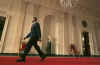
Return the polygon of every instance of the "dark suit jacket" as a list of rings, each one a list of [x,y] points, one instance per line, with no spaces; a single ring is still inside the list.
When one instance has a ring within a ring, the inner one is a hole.
[[[40,24],[37,22],[35,22],[32,24],[31,31],[26,37],[26,38],[30,37],[32,40],[32,38],[37,40],[41,40],[41,33]]]

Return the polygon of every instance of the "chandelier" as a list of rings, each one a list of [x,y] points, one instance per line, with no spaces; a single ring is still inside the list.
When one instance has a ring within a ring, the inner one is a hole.
[[[76,6],[79,0],[60,0],[60,3],[62,7],[67,8],[72,8]]]

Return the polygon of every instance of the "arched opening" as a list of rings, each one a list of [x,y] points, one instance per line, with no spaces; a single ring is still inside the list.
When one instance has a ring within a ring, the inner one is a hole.
[[[85,31],[83,33],[82,31],[82,36],[83,40],[82,38],[83,42],[83,55],[86,56],[90,56],[91,54],[89,41],[89,32]]]
[[[82,25],[84,29],[84,31],[82,33],[82,44],[83,48],[82,46],[83,50],[83,55],[86,56],[90,56],[91,54],[90,48],[90,44],[89,39],[90,41],[89,36],[89,32],[86,30],[88,26],[88,24],[86,20],[84,20],[82,21]]]

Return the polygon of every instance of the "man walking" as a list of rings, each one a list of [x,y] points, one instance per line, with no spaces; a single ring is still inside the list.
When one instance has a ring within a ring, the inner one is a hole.
[[[25,37],[24,36],[24,41],[25,39],[30,37],[29,41],[28,42],[24,51],[24,55],[23,53],[20,57],[22,58],[20,59],[18,59],[17,62],[25,62],[26,57],[30,50],[33,45],[34,47],[37,51],[39,54],[41,58],[41,61],[45,59],[46,57],[46,55],[41,51],[39,46],[38,46],[37,42],[41,40],[41,34],[40,25],[38,21],[37,23],[37,17],[33,17],[33,19],[32,23],[33,23],[31,28],[31,32]]]

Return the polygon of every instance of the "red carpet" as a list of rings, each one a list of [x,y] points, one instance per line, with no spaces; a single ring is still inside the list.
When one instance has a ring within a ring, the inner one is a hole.
[[[29,57],[28,56],[25,63],[23,62],[19,62],[21,63],[16,62],[16,58],[17,59],[20,57],[10,56],[0,56],[0,65],[100,65],[100,57],[80,57],[82,58],[76,57],[47,57],[44,61],[40,62],[40,57],[36,57],[38,56],[35,57],[36,56]]]

